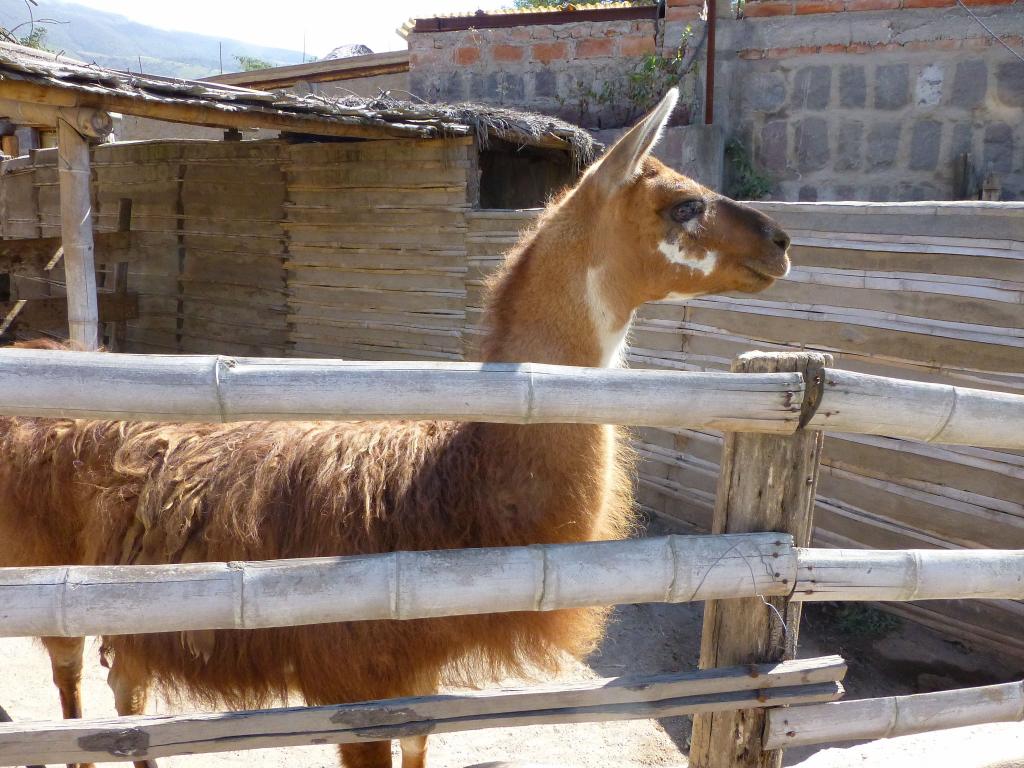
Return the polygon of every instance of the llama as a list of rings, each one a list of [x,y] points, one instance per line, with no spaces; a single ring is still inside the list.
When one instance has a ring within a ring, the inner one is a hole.
[[[622,538],[632,526],[631,458],[620,430],[608,425],[455,423],[451,422],[166,424],[24,418],[0,418],[0,543],[0,565],[131,564],[333,556],[393,551],[574,542]],[[766,215],[721,196],[668,168],[649,155],[675,105],[674,90],[546,210],[510,254],[489,287],[483,361],[620,367],[632,314],[643,302],[731,291],[759,292],[787,273],[789,238]],[[602,636],[606,610],[577,609],[399,621],[357,622],[244,631],[205,631],[105,637],[103,653],[120,715],[141,714],[153,683],[210,704],[256,707],[295,691],[311,705],[433,693],[446,683],[483,681],[529,670],[554,671],[566,653],[582,657]],[[81,717],[78,688],[83,640],[44,637],[66,717]],[[384,741],[340,746],[345,768],[383,768],[391,765],[391,743]],[[401,739],[403,768],[426,765],[426,737]]]

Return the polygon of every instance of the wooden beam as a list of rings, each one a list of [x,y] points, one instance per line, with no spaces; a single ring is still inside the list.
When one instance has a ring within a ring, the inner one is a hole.
[[[712,525],[713,533],[742,533],[771,530],[790,533],[800,547],[809,545],[823,433],[818,431],[800,429],[792,436],[728,433],[725,440]],[[800,612],[800,604],[765,596],[725,602],[711,601],[705,607],[700,665],[702,669],[795,658]],[[689,763],[696,768],[781,768],[782,751],[763,751],[764,713],[756,708],[695,716]],[[826,365],[832,364],[832,355],[812,353],[752,353],[740,356],[731,367],[736,373],[797,372],[805,378],[804,421],[809,418],[821,394]],[[751,561],[752,572],[766,568],[775,571],[772,561]]]
[[[62,237],[43,238],[0,239],[0,272],[10,272],[25,268],[45,268],[53,259],[62,245]],[[97,262],[104,263],[130,262],[137,260],[136,250],[139,244],[145,237],[145,233],[115,232],[93,232],[95,258]]]
[[[769,748],[774,749],[851,740],[872,740],[987,723],[1024,721],[1024,681],[923,694],[886,697],[827,704],[780,709],[769,714],[766,741]]]
[[[409,55],[407,51],[400,51],[357,56],[276,67],[249,72],[235,72],[203,78],[202,82],[226,84],[263,90],[289,87],[300,81],[319,83],[331,82],[405,72],[409,71]]]
[[[201,754],[234,750],[330,743],[353,743],[486,728],[663,717],[742,706],[762,707],[833,700],[841,696],[845,665],[838,656],[796,662],[656,676],[600,679],[570,685],[416,697],[316,707],[298,707],[239,712],[6,724],[0,726],[0,765],[24,765],[29,762],[74,763],[142,760],[182,754]]]
[[[82,135],[94,138],[106,138],[113,129],[113,120],[107,112],[92,108],[65,108],[35,103],[19,101],[9,98],[1,98],[0,103],[0,114],[20,124],[44,126],[51,128],[56,127],[59,119],[65,121]],[[5,81],[5,92],[8,92],[9,81]]]
[[[99,347],[98,310],[93,237],[89,146],[85,137],[62,116],[57,121],[58,143],[58,171],[60,194],[61,226],[66,282],[69,336],[72,342],[81,350],[93,350]]]
[[[429,138],[437,136],[437,130],[430,126],[384,123],[369,126],[355,117],[294,113],[269,108],[246,105],[242,108],[237,104],[208,102],[204,104],[178,101],[164,101],[140,96],[106,92],[90,93],[70,88],[15,81],[4,81],[4,87],[9,99],[65,107],[87,107],[160,120],[212,127],[248,129],[260,128],[317,135],[368,138],[404,137]],[[448,134],[469,135],[469,127],[454,126]]]

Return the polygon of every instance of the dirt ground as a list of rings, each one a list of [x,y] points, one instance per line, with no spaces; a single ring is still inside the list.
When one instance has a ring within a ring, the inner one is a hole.
[[[861,606],[809,606],[801,631],[800,656],[808,657],[839,652],[850,662],[846,699],[921,692],[1010,681],[1024,677],[1024,667],[947,640],[926,629],[889,619],[886,615]],[[431,737],[431,768],[454,768],[492,761],[524,761],[575,768],[685,766],[690,726],[689,718],[668,719],[478,731]],[[565,680],[694,669],[699,655],[702,605],[657,605],[621,606],[615,613],[603,646],[586,664],[574,664],[566,671]],[[15,720],[59,719],[60,711],[56,689],[51,685],[48,660],[39,643],[20,639],[0,639],[0,703]],[[319,746],[171,758],[160,761],[165,768],[226,768],[230,766],[314,768],[338,765],[334,748]],[[116,715],[94,640],[87,649],[83,707],[88,718]],[[794,749],[786,754],[786,765],[794,765],[825,747]],[[156,714],[183,710],[158,699],[149,708]],[[663,526],[655,525],[651,533],[665,533]]]

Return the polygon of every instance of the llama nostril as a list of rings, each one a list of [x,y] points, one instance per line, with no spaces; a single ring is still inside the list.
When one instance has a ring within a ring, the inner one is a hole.
[[[772,242],[778,246],[783,251],[787,250],[790,246],[791,240],[787,233],[780,229],[775,229],[771,236]]]

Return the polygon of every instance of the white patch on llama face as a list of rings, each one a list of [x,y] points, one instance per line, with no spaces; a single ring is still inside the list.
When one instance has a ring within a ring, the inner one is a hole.
[[[707,276],[711,274],[717,266],[718,256],[717,252],[712,250],[706,251],[703,257],[699,258],[693,256],[690,251],[681,246],[678,242],[664,240],[658,243],[658,251],[671,263],[683,266]]]
[[[592,268],[587,270],[586,283],[586,301],[593,325],[598,335],[598,341],[601,351],[600,367],[609,368],[624,366],[626,339],[630,325],[631,316],[623,326],[617,326],[614,316],[604,297],[600,282],[600,269]]]

